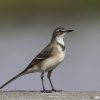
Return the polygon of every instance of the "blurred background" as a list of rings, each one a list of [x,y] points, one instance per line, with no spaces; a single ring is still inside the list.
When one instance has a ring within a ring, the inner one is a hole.
[[[66,57],[62,64],[61,64],[56,68],[52,74],[52,80],[54,85],[56,89],[60,89],[68,91],[74,91],[72,90],[83,91],[93,91],[91,90],[99,91],[100,89],[100,33],[100,1],[98,0],[19,0],[0,0],[0,85],[4,84],[6,82],[14,76],[26,68],[27,66],[31,61],[49,42],[51,38],[53,30],[57,27],[61,26],[66,28],[68,29],[72,29],[76,30],[72,33],[68,34],[65,38],[65,43],[67,48]],[[42,88],[40,76],[40,73],[34,73],[36,74],[31,74],[23,76],[4,87],[4,90],[41,90]],[[50,90],[50,85],[47,78],[45,80],[46,88]]]

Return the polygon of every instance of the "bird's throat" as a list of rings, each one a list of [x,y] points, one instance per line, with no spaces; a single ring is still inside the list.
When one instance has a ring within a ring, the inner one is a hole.
[[[65,46],[64,42],[63,37],[56,37],[57,44],[58,43],[62,45]]]

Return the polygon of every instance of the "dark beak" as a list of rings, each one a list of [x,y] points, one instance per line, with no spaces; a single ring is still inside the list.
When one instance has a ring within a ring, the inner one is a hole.
[[[70,33],[68,32],[73,32],[75,30],[68,30],[65,32]]]

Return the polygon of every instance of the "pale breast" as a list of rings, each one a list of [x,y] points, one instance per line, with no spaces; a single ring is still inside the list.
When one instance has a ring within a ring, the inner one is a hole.
[[[52,55],[51,57],[43,61],[41,65],[42,68],[41,69],[46,71],[54,69],[54,68],[62,62],[65,56],[65,51],[64,53],[60,47],[59,45],[58,47],[57,47],[53,50]]]

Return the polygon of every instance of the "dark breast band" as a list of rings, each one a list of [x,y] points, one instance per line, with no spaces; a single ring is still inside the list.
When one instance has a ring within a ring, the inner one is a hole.
[[[63,44],[57,43],[62,49],[63,52],[65,50],[65,46],[61,45]]]

